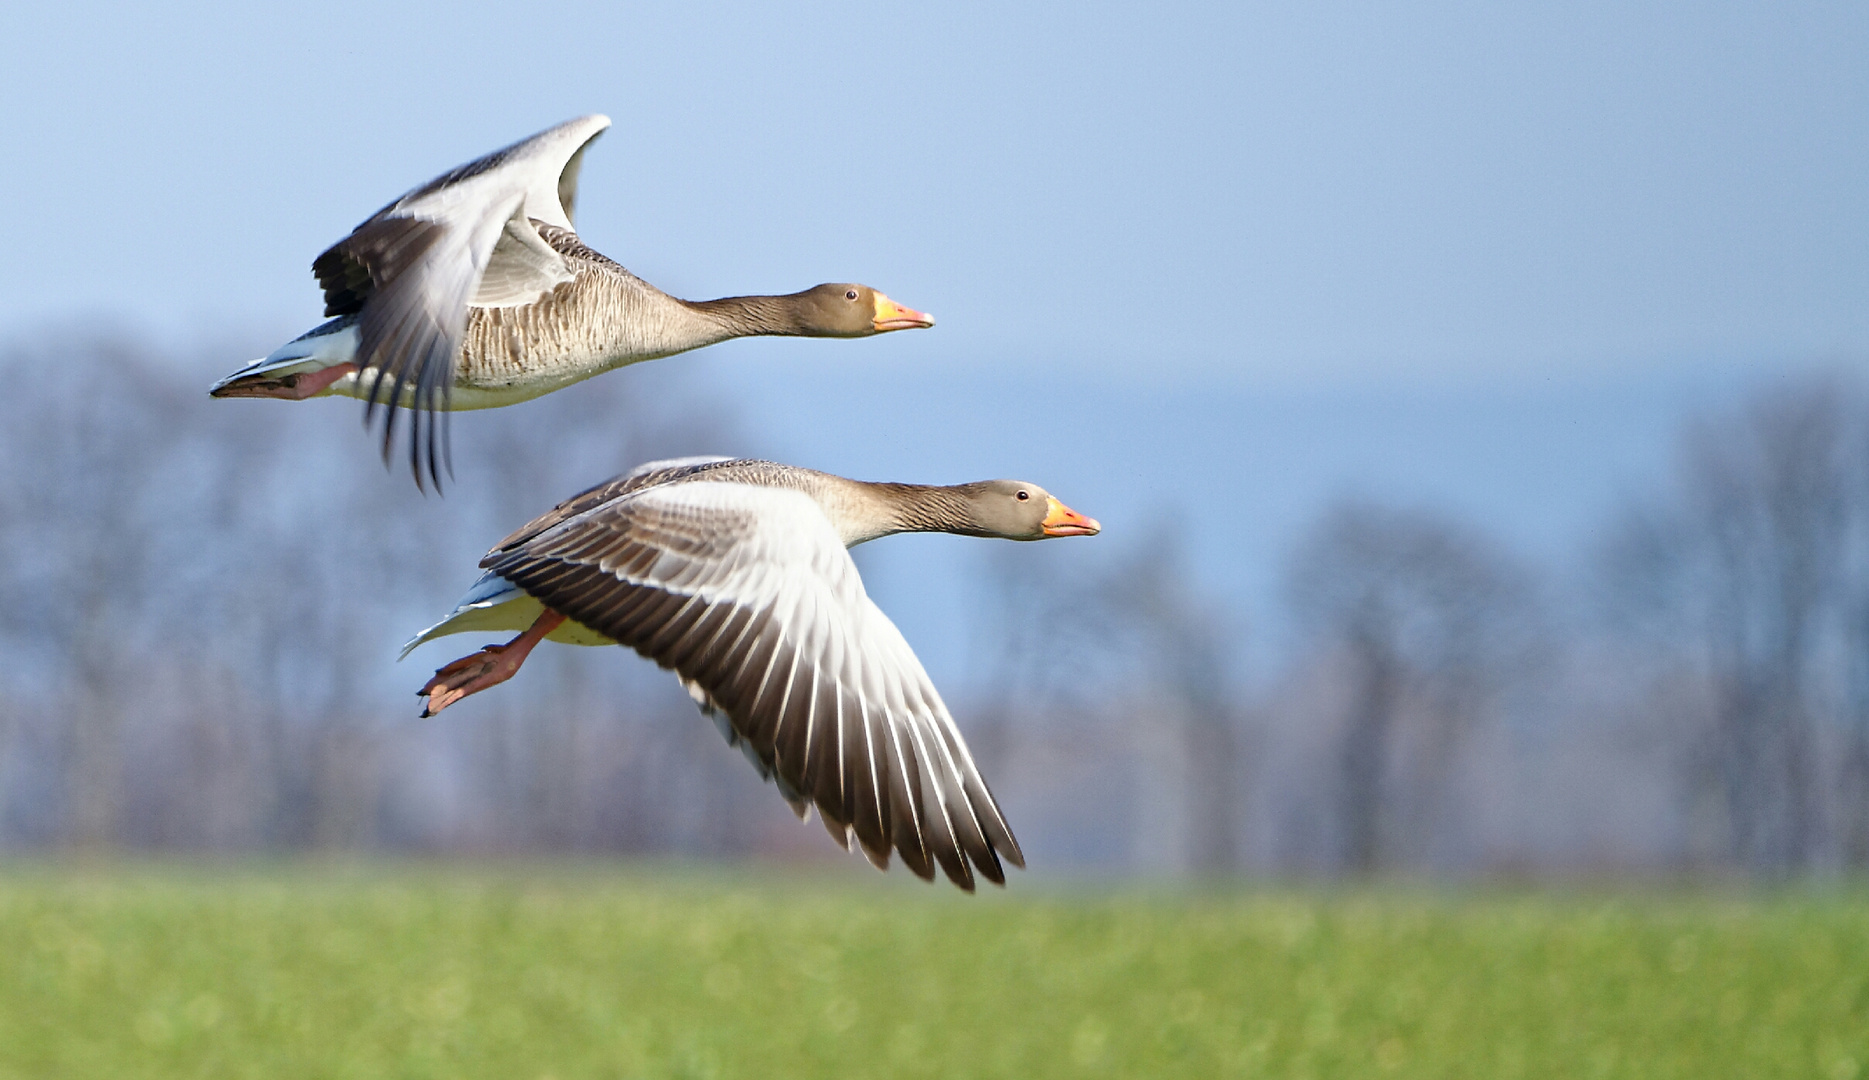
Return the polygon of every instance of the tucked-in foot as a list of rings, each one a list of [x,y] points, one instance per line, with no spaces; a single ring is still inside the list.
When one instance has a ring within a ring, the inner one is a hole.
[[[504,645],[491,645],[474,654],[456,660],[442,667],[417,693],[428,700],[421,715],[429,718],[464,697],[507,681],[517,672],[533,648],[564,620],[564,616],[547,608],[528,630]]]

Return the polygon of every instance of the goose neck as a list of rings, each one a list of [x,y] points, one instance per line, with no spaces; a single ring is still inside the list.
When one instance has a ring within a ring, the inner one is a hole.
[[[842,526],[847,545],[904,532],[943,532],[980,536],[980,527],[973,517],[969,500],[961,487],[851,481],[852,505]]]
[[[806,332],[792,296],[751,295],[683,303],[720,330],[725,338],[752,336],[803,336]]]

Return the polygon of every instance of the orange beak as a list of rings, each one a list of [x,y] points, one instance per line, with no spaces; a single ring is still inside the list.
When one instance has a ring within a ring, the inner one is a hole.
[[[879,292],[874,294],[873,330],[877,333],[912,328],[928,328],[934,325],[933,317],[895,302]]]
[[[1048,499],[1048,513],[1042,524],[1044,537],[1053,537],[1084,535],[1094,535],[1100,532],[1100,525],[1096,520],[1080,514],[1067,507],[1054,497]]]

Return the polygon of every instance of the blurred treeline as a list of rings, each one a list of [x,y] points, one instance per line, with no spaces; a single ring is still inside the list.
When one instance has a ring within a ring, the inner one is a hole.
[[[1494,873],[1743,872],[1771,878],[1869,865],[1869,399],[1851,382],[1782,379],[1733,410],[1687,423],[1672,480],[1607,513],[1602,543],[1559,566],[1530,565],[1475,525],[1426,507],[1346,500],[1322,513],[1283,567],[1292,639],[1270,679],[1237,671],[1242,625],[1202,590],[1167,528],[1107,544],[1098,562],[1046,558],[1048,545],[980,544],[975,652],[986,660],[972,687],[944,689],[1038,867],[1176,873]],[[513,686],[422,722],[413,692],[433,666],[487,642],[462,635],[393,665],[399,642],[452,606],[488,544],[560,497],[646,458],[702,452],[753,453],[720,400],[683,381],[681,365],[653,365],[517,408],[455,418],[456,488],[427,500],[376,464],[351,403],[208,402],[202,388],[226,366],[84,340],[7,347],[0,358],[0,850],[608,852],[815,857],[829,845],[801,828],[662,672],[615,649],[543,648]]]

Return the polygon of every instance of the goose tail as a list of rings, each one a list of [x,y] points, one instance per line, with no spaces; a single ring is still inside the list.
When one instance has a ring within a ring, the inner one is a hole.
[[[398,660],[403,659],[418,646],[439,637],[457,633],[524,627],[543,608],[505,578],[490,571],[482,573],[448,616],[420,632],[403,645]],[[525,601],[512,610],[507,610],[507,605]]]

